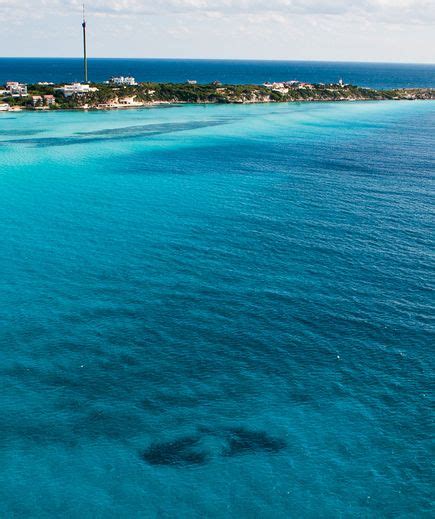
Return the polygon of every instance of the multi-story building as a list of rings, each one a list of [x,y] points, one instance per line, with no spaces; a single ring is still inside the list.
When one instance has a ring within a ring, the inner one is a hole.
[[[62,87],[54,89],[60,92],[66,97],[70,97],[74,95],[82,95],[97,91],[99,90],[95,87],[92,87],[88,84],[74,83],[69,85],[65,85]]]
[[[42,106],[43,102],[43,100],[42,96],[37,95],[33,95],[35,96],[32,96],[32,105],[36,107],[37,106]]]
[[[17,82],[7,82],[6,85],[7,96],[8,95],[15,97],[27,96],[28,92],[27,90],[27,86],[28,85]]]
[[[55,104],[55,99],[54,95],[45,95],[43,96],[45,105],[50,106]]]
[[[109,82],[114,85],[125,86],[133,86],[137,85],[137,83],[134,77],[126,76],[128,77],[120,76],[118,77],[112,77]]]

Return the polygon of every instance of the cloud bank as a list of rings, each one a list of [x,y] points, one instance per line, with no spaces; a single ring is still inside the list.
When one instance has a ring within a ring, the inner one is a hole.
[[[88,21],[98,36],[95,51],[100,55],[115,55],[123,48],[123,55],[140,56],[139,46],[146,48],[144,55],[165,56],[219,57],[261,57],[299,59],[327,59],[330,51],[330,59],[368,59],[406,61],[431,61],[429,47],[435,48],[435,0],[157,0],[87,0]],[[83,0],[0,0],[0,12],[7,35],[6,42],[15,46],[21,55],[29,55],[38,51],[46,54],[46,41],[51,38],[64,38],[55,45],[65,55],[73,53],[73,36],[70,32],[80,18]],[[6,55],[18,55],[12,49],[6,48]],[[299,47],[300,55],[294,55],[294,45]],[[122,34],[124,41],[111,42]],[[32,52],[25,52],[26,44]],[[291,51],[285,51],[291,45]]]
[[[431,0],[267,0],[204,0],[142,0],[88,0],[87,9],[89,13],[111,16],[118,15],[133,17],[139,15],[155,16],[193,14],[221,16],[233,16],[247,14],[278,13],[283,16],[302,15],[315,16],[319,15],[336,16],[352,16],[385,22],[401,20],[405,24],[412,22],[431,23],[435,21],[435,2]],[[50,13],[62,14],[73,11],[80,12],[82,8],[82,0],[22,0],[18,2],[10,0],[0,0],[0,11],[3,15],[16,16],[26,13],[27,17],[40,17]]]

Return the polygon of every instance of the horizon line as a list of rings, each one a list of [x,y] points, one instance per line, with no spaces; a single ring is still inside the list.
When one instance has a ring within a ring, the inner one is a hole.
[[[240,58],[196,58],[174,57],[89,57],[88,60],[132,60],[155,61],[222,61],[253,62],[271,62],[304,63],[308,62],[315,63],[338,63],[347,64],[351,63],[358,64],[373,64],[396,65],[418,65],[435,66],[435,62],[422,62],[400,61],[372,61],[358,60],[354,61],[350,60],[337,60],[315,59],[292,59]],[[0,60],[17,59],[49,59],[82,60],[84,56],[70,56],[66,57],[62,56],[1,56]]]

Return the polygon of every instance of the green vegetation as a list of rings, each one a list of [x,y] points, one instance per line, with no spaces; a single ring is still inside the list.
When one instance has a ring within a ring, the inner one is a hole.
[[[28,85],[28,97],[8,97],[3,100],[12,106],[20,106],[26,108],[33,108],[32,96],[42,96],[51,94],[55,96],[55,104],[48,108],[52,109],[105,108],[125,103],[125,99],[134,100],[134,103],[148,104],[155,103],[253,103],[276,102],[336,101],[357,100],[421,99],[435,99],[435,89],[407,89],[384,91],[363,88],[351,85],[328,85],[318,84],[276,88],[272,86],[246,85],[223,85],[216,82],[209,84],[150,83],[143,83],[133,86],[116,86],[109,84],[92,84],[97,90],[93,92],[66,97],[56,89],[63,85]]]

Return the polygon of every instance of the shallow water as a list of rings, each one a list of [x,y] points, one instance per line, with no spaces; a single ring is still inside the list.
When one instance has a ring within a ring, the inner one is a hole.
[[[1,432],[0,508],[4,517],[431,517],[431,435],[433,311],[433,193],[435,104],[428,101],[244,106],[193,106],[100,113],[36,113],[0,114],[0,256]]]

